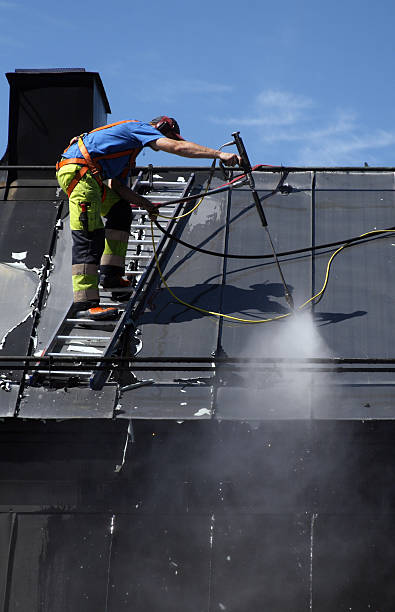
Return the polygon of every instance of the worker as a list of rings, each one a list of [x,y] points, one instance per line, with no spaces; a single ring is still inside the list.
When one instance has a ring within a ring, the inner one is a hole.
[[[121,292],[127,290],[132,283],[125,277],[125,258],[132,217],[131,203],[146,210],[151,218],[155,218],[157,209],[149,200],[127,187],[127,178],[135,163],[136,157],[144,147],[149,146],[155,151],[163,151],[190,158],[217,158],[227,165],[233,166],[242,162],[237,154],[219,151],[187,141],[180,136],[178,123],[175,119],[162,115],[147,123],[135,120],[122,121],[100,127],[72,139],[57,165],[57,181],[69,198],[70,222],[72,234],[72,278],[75,316],[96,320],[111,319],[117,317],[118,311],[116,307],[100,307],[99,302],[99,283],[104,289]],[[104,228],[102,217],[106,220]]]

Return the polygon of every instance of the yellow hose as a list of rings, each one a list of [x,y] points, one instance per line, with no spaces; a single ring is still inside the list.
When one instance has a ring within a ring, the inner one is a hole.
[[[151,220],[151,234],[154,254],[156,265],[161,281],[169,293],[176,301],[185,306],[196,311],[213,316],[220,317],[225,319],[242,323],[252,323],[257,324],[275,321],[289,317],[293,312],[291,311],[287,313],[270,318],[264,319],[245,319],[208,310],[190,304],[178,298],[170,288],[164,278],[160,267],[155,244],[153,227],[153,223]],[[301,310],[314,300],[322,296],[327,286],[328,282],[330,269],[334,258],[339,252],[348,247],[351,243],[347,243],[335,251],[331,256],[328,262],[324,282],[320,291],[313,296],[297,308],[297,310]],[[359,238],[367,237],[367,236],[385,232],[394,233],[394,230],[373,230],[360,235]],[[204,195],[200,202],[190,211],[182,216],[186,216],[192,212],[200,204],[204,197]]]

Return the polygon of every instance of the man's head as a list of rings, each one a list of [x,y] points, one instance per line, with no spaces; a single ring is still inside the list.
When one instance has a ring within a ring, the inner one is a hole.
[[[171,139],[180,140],[184,140],[180,135],[180,130],[177,121],[173,118],[163,115],[150,120],[150,124],[157,129],[166,137]]]

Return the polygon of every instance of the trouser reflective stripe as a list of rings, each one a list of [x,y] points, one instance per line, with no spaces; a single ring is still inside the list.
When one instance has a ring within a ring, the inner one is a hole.
[[[98,290],[92,288],[84,289],[73,291],[74,303],[87,302],[92,302],[99,303],[99,297]]]
[[[128,238],[129,234],[120,230],[106,229],[105,232],[105,245],[103,255],[101,259],[101,274],[107,276],[121,276],[124,274],[125,258],[128,242]]]
[[[102,276],[119,278],[124,274],[125,270],[125,258],[121,256],[117,255],[109,254],[104,254],[101,259],[100,271],[100,275]]]
[[[70,221],[73,241],[72,254],[72,266],[82,266],[82,268],[73,268],[73,289],[75,301],[98,300],[98,271],[102,254],[105,250],[105,257],[100,271],[102,275],[115,276],[121,276],[124,272],[124,262],[132,215],[130,204],[122,199],[112,190],[107,188],[106,199],[102,202],[101,188],[89,171],[81,179],[75,187],[69,199]],[[63,190],[67,193],[67,187],[80,166],[69,164],[61,167],[57,174],[58,181]],[[81,202],[86,205],[88,223],[84,225],[81,221]],[[102,215],[106,218],[106,235],[108,239],[106,244]],[[116,257],[109,261],[107,257]]]
[[[92,232],[88,232],[81,230],[72,230],[73,241],[72,256],[72,278],[74,301],[92,300],[99,301],[98,280],[98,274],[101,256],[104,245],[104,227]]]
[[[72,274],[75,275],[92,275],[97,274],[97,265],[93,264],[72,264]]]

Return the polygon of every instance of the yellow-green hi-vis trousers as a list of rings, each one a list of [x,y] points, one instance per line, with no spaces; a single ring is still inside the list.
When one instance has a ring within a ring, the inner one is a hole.
[[[129,203],[122,199],[112,190],[107,187],[104,201],[102,201],[102,189],[89,171],[81,179],[73,190],[69,199],[70,223],[72,235],[72,278],[74,302],[86,302],[99,303],[98,283],[100,267],[100,277],[118,278],[124,274],[125,268],[125,259],[132,216],[132,212]],[[80,166],[75,164],[66,164],[57,173],[57,181],[65,193]],[[102,217],[106,218],[104,226]]]

